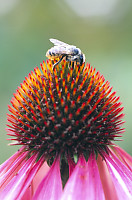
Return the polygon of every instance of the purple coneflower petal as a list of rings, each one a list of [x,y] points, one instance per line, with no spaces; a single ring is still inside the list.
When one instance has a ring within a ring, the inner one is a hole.
[[[31,196],[33,196],[35,188],[32,182],[32,181],[36,174],[42,164],[44,160],[43,158],[41,159],[33,166],[31,171],[29,173],[26,179],[24,184],[22,185],[20,195],[19,193],[19,198],[20,200],[23,196],[25,192],[25,191],[26,191],[26,195],[27,197],[27,194]],[[43,177],[43,173],[41,176]],[[27,192],[26,189],[27,190],[28,189],[28,190]],[[30,188],[29,190],[28,188]],[[29,194],[30,193],[32,194]]]
[[[131,180],[132,180],[132,174],[131,169],[129,169],[125,163],[121,162],[121,161],[110,149],[110,155],[108,156],[107,154],[105,155],[107,159],[109,159],[113,164],[111,165],[115,166],[115,164],[119,167],[122,172]]]
[[[105,197],[105,199],[109,200],[113,199],[111,200],[118,200],[116,193],[116,191],[114,185],[112,181],[112,179],[107,166],[105,160],[98,154],[97,162],[100,175],[100,177],[102,184]]]
[[[26,179],[29,178],[28,179],[31,177],[28,177],[33,166],[35,162],[36,156],[33,155],[33,156],[28,159],[17,174],[15,175],[17,176],[14,176],[4,189],[0,194],[0,199],[8,199],[6,198],[13,200],[19,199],[19,194],[23,192],[22,190],[23,186],[25,189],[24,184],[26,184]]]
[[[132,175],[131,173],[125,165],[124,165],[119,161],[114,162],[114,161],[111,157],[106,154],[106,156],[105,157],[108,168],[115,187],[118,198],[119,199],[123,199],[121,200],[128,199],[132,199]]]
[[[84,157],[82,156],[81,156],[78,161],[78,162],[69,179],[64,189],[64,192],[62,196],[61,200],[65,200],[69,199],[70,200],[75,200],[73,199],[79,200],[81,199],[86,200],[87,198],[86,194],[87,192],[88,187],[87,183],[88,179],[88,172],[87,168],[88,170],[87,164]]]
[[[49,171],[46,176],[41,182],[33,198],[33,200],[59,200],[60,197],[62,193],[62,186],[60,172],[60,159],[61,158],[57,157],[51,167]]]
[[[17,173],[21,167],[25,162],[26,156],[27,156],[27,152],[20,152],[20,151],[16,153],[1,165],[0,180],[0,191],[4,188]]]
[[[12,162],[13,164],[15,160],[21,155],[23,148],[23,146],[20,150],[19,148],[19,151],[18,151],[14,154],[2,164],[0,166],[0,176],[3,172],[4,174],[10,167],[11,165],[12,167]]]
[[[74,170],[65,187],[64,192],[64,193],[61,200],[74,199],[79,200],[81,199],[86,200],[88,199],[93,200],[95,199],[102,200],[104,199],[104,195],[103,190],[101,183],[98,169],[95,157],[94,155],[91,155],[89,159],[87,164],[83,156],[81,156]]]
[[[44,162],[38,171],[33,179],[32,183],[33,191],[33,195],[36,191],[36,190],[43,179],[47,174],[50,168],[47,163],[48,162]]]
[[[118,146],[114,147],[113,145],[112,149],[116,152],[117,156],[119,156],[126,166],[132,171],[132,156],[131,156],[121,148]]]
[[[95,200],[101,200],[105,199],[103,190],[101,182],[99,173],[98,168],[96,161],[95,156],[91,154],[91,155],[88,160],[88,171],[89,175],[88,179],[87,192],[88,190],[87,197],[89,197],[89,199],[93,200],[97,199]]]

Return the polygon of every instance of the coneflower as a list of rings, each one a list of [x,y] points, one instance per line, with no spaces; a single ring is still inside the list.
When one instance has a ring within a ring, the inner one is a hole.
[[[12,114],[8,114],[8,135],[12,137],[8,139],[14,141],[11,145],[23,145],[17,152],[0,166],[0,199],[7,199],[16,200],[20,199],[49,200],[81,200],[79,199],[88,200],[101,200],[105,199],[110,200],[132,199],[132,157],[119,147],[112,142],[118,140],[124,131],[122,127],[123,108],[115,92],[113,92],[108,81],[105,82],[104,76],[103,76],[88,64],[78,65],[74,63],[63,61],[53,69],[52,61],[47,59],[47,63],[43,62],[40,70],[37,66],[28,76],[18,88],[11,101],[12,106],[9,106],[9,110]]]

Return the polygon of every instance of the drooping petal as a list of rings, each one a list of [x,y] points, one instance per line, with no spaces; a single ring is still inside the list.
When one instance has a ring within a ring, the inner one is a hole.
[[[117,157],[118,156],[114,154],[116,153],[113,153],[110,149],[110,155],[108,158],[108,154],[106,157],[111,160],[112,160],[113,164],[115,161],[116,164],[125,175],[131,180],[132,180],[132,172],[130,168],[125,164],[127,163],[121,162],[121,160]]]
[[[60,159],[61,158],[57,157],[51,167],[48,173],[41,182],[33,198],[33,200],[59,200],[60,197],[62,193],[62,186],[60,172]]]
[[[132,171],[132,156],[131,156],[121,148],[118,146],[113,146],[112,149],[114,150],[118,157],[120,157],[127,167]]]
[[[1,175],[1,174],[6,172],[10,167],[10,165],[11,167],[13,162],[14,164],[14,162],[22,153],[23,147],[20,149],[8,159],[2,164],[0,166],[0,177]]]
[[[32,187],[29,186],[26,190],[26,191],[22,198],[16,198],[19,200],[32,200]]]
[[[27,196],[27,195],[32,197],[34,193],[34,187],[32,183],[32,181],[40,167],[41,167],[44,161],[44,160],[42,157],[32,168],[27,177],[22,187],[21,186],[21,190],[18,196],[19,200],[20,199],[24,196],[22,195],[26,196]],[[26,190],[26,195],[24,195],[24,194]],[[44,177],[42,173],[41,175],[43,177]],[[31,195],[30,193],[31,191]]]
[[[88,171],[87,164],[84,157],[82,155],[79,159],[79,160],[68,181],[64,189],[64,192],[62,196],[61,200],[81,200],[79,199],[87,200],[88,198],[86,194],[87,194],[88,184],[87,186],[88,178]]]
[[[33,165],[34,165],[36,158],[37,157],[33,155],[33,156],[28,159],[16,175],[17,176],[14,176],[4,189],[0,194],[0,199],[9,199],[14,200],[18,199],[18,197],[20,193],[21,191],[22,193],[22,188],[25,183],[25,181],[27,178],[31,170]]]
[[[114,162],[114,161],[110,156],[106,155],[105,156],[106,162],[114,184],[118,198],[118,199],[122,200],[127,199],[125,200],[132,199],[132,175],[127,167],[125,169],[125,166],[120,162],[121,165],[119,165],[119,163]]]
[[[88,186],[87,193],[87,198],[88,196],[90,200],[101,200],[105,199],[104,194],[103,188],[102,185],[100,178],[100,177],[99,173],[98,168],[94,154],[91,154],[88,160],[88,172],[89,176],[88,177],[88,183],[87,188]]]
[[[32,183],[33,187],[33,195],[36,191],[36,190],[44,177],[46,176],[50,168],[47,163],[48,162],[44,162],[43,164],[38,171],[33,179]]]
[[[23,153],[17,155],[19,157],[16,157],[16,155],[12,157],[4,163],[3,164],[1,168],[0,179],[0,190],[1,192],[4,188],[10,181],[18,172],[19,170],[25,162],[26,156],[27,156],[27,152],[23,152]],[[4,169],[3,167],[4,165],[5,167]],[[1,169],[3,168],[3,170]]]
[[[100,177],[102,184],[105,197],[106,200],[119,200],[116,194],[116,192],[112,179],[107,166],[105,161],[98,153],[97,163],[99,171]]]
[[[79,199],[88,200],[86,199],[95,200],[101,200],[105,199],[103,190],[99,174],[98,168],[95,157],[92,153],[88,160],[88,163],[86,163],[85,158],[81,156],[73,172],[66,185],[64,189],[64,193],[61,199],[62,200],[81,200]]]

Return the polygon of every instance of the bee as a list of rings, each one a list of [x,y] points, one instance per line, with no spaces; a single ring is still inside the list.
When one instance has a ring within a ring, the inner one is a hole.
[[[52,60],[58,58],[59,58],[59,61],[57,62],[53,65],[53,70],[55,66],[60,63],[65,57],[66,61],[75,61],[81,65],[84,63],[85,63],[85,56],[81,51],[80,49],[73,45],[70,45],[56,39],[50,39],[50,40],[55,46],[48,50],[46,54],[46,58],[47,57]]]

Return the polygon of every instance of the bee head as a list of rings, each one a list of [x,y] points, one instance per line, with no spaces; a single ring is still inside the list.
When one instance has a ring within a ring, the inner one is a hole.
[[[79,50],[81,49],[75,48],[74,51],[74,55],[78,55],[80,53]]]
[[[85,61],[85,54],[81,53],[80,56],[80,65],[82,65]]]

